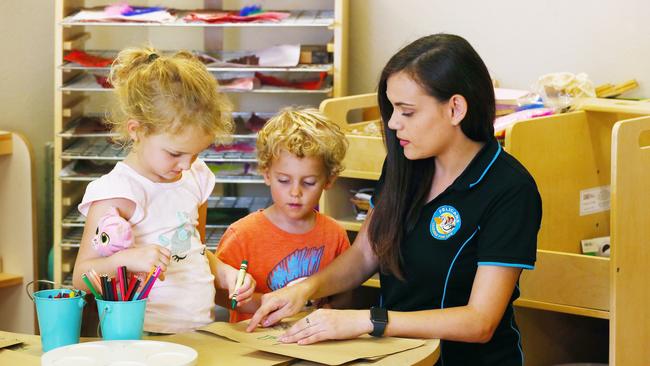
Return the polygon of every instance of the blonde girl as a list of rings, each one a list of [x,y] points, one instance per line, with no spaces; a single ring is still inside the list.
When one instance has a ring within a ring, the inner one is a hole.
[[[218,90],[217,82],[201,62],[189,53],[182,51],[168,57],[152,48],[129,48],[119,53],[111,68],[109,80],[115,89],[118,103],[109,120],[118,140],[131,148],[123,162],[118,162],[112,171],[88,185],[79,209],[87,218],[73,274],[73,283],[77,288],[86,289],[80,275],[92,269],[99,273],[115,273],[117,266],[126,266],[131,272],[148,272],[153,266],[161,266],[163,281],[157,281],[150,293],[146,310],[144,330],[156,333],[175,333],[197,328],[213,321],[215,285],[233,291],[238,271],[214,258],[202,242],[197,228],[200,222],[205,222],[208,198],[215,184],[215,176],[202,160],[197,159],[198,154],[232,130],[230,102]],[[133,246],[103,258],[93,249],[91,244],[99,219],[113,207],[131,224],[134,238]],[[255,286],[249,275],[237,296],[239,304],[246,303]]]

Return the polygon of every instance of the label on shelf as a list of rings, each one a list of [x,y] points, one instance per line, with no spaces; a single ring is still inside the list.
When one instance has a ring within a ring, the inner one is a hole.
[[[583,216],[600,212],[610,211],[610,188],[609,184],[604,186],[596,187],[580,191],[580,216]]]

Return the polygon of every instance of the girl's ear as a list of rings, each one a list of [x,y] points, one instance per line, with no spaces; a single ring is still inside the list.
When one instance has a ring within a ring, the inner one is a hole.
[[[126,123],[126,127],[127,131],[132,141],[137,143],[138,141],[140,129],[140,124],[137,120],[131,119],[129,119]]]
[[[450,98],[448,103],[451,113],[451,121],[454,126],[458,126],[465,117],[467,112],[467,103],[466,98],[459,94],[455,94]]]

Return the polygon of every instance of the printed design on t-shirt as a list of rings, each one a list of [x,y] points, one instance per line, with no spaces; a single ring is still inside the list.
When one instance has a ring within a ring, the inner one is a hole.
[[[446,240],[457,232],[461,226],[461,218],[459,212],[452,206],[448,205],[444,205],[435,210],[431,220],[430,227],[431,236],[439,240]]]
[[[303,279],[315,273],[319,270],[321,260],[324,253],[325,246],[319,247],[307,247],[296,250],[284,258],[276,264],[267,277],[267,287],[274,291],[284,287],[297,280]]]
[[[180,223],[180,224],[175,230],[170,239],[162,234],[159,237],[161,245],[170,249],[173,259],[178,262],[186,258],[191,246],[191,237],[199,234],[191,223],[190,216],[188,212],[177,212],[177,217]]]

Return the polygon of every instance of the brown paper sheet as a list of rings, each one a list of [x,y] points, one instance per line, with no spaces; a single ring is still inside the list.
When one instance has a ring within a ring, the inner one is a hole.
[[[17,339],[11,338],[7,338],[0,336],[0,349],[1,349],[12,346],[18,344],[23,343],[22,341]]]
[[[10,350],[6,349],[0,349],[0,365],[9,365],[32,366],[40,366],[40,357],[28,354],[23,352]]]
[[[268,366],[285,364],[292,360],[292,358],[275,354],[263,352],[240,343],[236,343],[221,337],[201,332],[190,332],[166,336],[156,336],[144,337],[144,339],[171,342],[188,346],[194,349],[198,352],[198,365],[221,365],[256,366]]]
[[[219,322],[200,328],[200,330],[212,333],[241,343],[253,348],[263,351],[330,365],[339,365],[359,359],[374,358],[400,352],[422,346],[425,342],[421,340],[386,337],[387,338],[375,338],[368,336],[364,336],[354,339],[342,341],[328,341],[310,345],[285,344],[279,343],[276,339],[290,327],[291,322],[283,322],[273,327],[267,328],[259,328],[254,332],[249,333],[245,331],[248,322],[242,322],[234,324]]]

